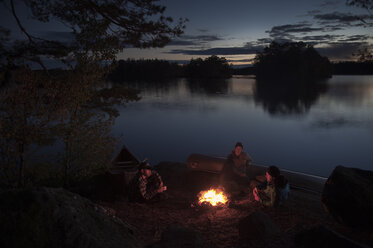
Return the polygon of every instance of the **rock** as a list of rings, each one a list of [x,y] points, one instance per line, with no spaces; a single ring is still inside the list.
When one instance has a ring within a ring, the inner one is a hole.
[[[202,236],[199,232],[192,229],[186,228],[179,224],[173,224],[169,226],[163,231],[161,238],[161,241],[151,246],[153,248],[159,247],[180,248],[185,247],[196,248],[203,247],[204,245],[204,240]]]
[[[254,239],[263,239],[278,234],[279,230],[278,229],[271,220],[269,216],[266,214],[260,211],[255,211],[248,216],[241,219],[238,224],[239,234],[240,239],[246,240],[247,239],[251,240]]]
[[[127,192],[126,191],[127,187],[125,181],[123,173],[114,173],[107,172],[98,174],[91,177],[85,178],[74,184],[74,187],[70,189],[73,192],[95,201],[103,200],[106,201],[114,201],[121,198],[125,196]]]
[[[59,248],[67,247],[82,248],[86,247],[95,248],[104,248],[142,247],[142,243],[137,238],[136,230],[131,226],[108,214],[101,206],[95,204],[87,199],[63,189],[59,188],[33,188],[24,190],[9,190],[0,192],[0,247],[54,247]]]
[[[371,171],[363,170],[355,168],[348,168],[341,166],[337,166],[333,171],[325,184],[322,195],[321,200],[325,209],[338,221],[350,227],[364,229],[373,229],[373,172]]]
[[[308,229],[303,230],[299,232],[295,235],[295,243],[297,247],[308,248],[315,248],[313,247],[322,248],[336,247],[341,248],[365,248],[367,247],[354,241],[336,232],[325,226],[321,225],[317,225]]]

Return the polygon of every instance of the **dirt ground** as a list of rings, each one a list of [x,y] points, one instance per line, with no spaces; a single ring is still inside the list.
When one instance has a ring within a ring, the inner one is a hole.
[[[104,201],[98,202],[114,215],[132,225],[136,228],[145,244],[150,245],[160,240],[162,232],[171,224],[179,223],[183,226],[200,231],[205,241],[205,247],[295,247],[292,234],[297,230],[318,224],[323,224],[341,232],[349,235],[344,228],[337,223],[322,207],[319,194],[292,189],[288,201],[279,208],[265,207],[255,201],[248,185],[234,185],[229,196],[229,203],[222,207],[194,207],[199,191],[219,186],[219,176],[213,174],[198,172],[188,172],[183,165],[175,164],[172,170],[168,168],[173,165],[169,163],[165,165],[156,167],[168,188],[168,199],[152,203],[135,203],[129,202],[124,198],[112,202]],[[259,240],[244,243],[239,240],[238,223],[240,219],[247,216],[252,212],[260,210],[269,215],[271,219],[280,231],[280,235],[268,241]]]

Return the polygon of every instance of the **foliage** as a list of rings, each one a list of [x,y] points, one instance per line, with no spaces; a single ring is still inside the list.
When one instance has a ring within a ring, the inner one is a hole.
[[[358,50],[358,52],[352,55],[359,57],[358,58],[358,62],[365,63],[363,62],[369,63],[373,63],[373,55],[371,51],[367,48],[362,49]]]
[[[229,65],[226,59],[223,57],[220,58],[214,55],[203,60],[203,59],[199,58],[195,59],[191,59],[190,63],[186,66],[186,74],[188,77],[197,78],[227,78],[231,77],[231,70]]]
[[[373,73],[373,62],[367,61],[358,62],[348,61],[342,61],[337,63],[333,63],[333,74],[340,75],[372,75]]]
[[[12,184],[24,185],[24,169],[27,162],[25,160],[26,154],[32,144],[45,145],[51,144],[53,140],[48,124],[53,118],[56,112],[53,104],[47,104],[54,101],[54,96],[51,83],[50,81],[38,76],[37,73],[26,69],[14,70],[14,85],[3,90],[0,95],[0,134],[1,138],[0,145],[0,158],[1,170],[0,177],[5,177],[7,182],[12,182]],[[15,179],[16,169],[18,169],[18,179]]]
[[[293,80],[307,81],[320,78],[326,78],[331,76],[332,70],[331,65],[328,58],[320,56],[320,55],[313,47],[302,42],[296,42],[280,44],[273,41],[269,46],[265,48],[263,52],[258,52],[255,58],[255,62],[254,66],[256,71],[256,77],[263,79],[268,78],[279,79],[277,78],[290,79],[286,82]]]
[[[347,5],[351,6],[355,6],[367,9],[368,10],[373,10],[373,0],[347,0],[346,3]]]
[[[168,43],[173,37],[181,34],[186,20],[179,20],[177,24],[172,28],[171,24],[173,21],[171,17],[163,16],[166,7],[156,4],[156,0],[139,1],[137,0],[110,0],[106,1],[96,0],[83,0],[79,1],[71,0],[21,0],[32,11],[32,18],[42,23],[47,23],[50,21],[57,21],[63,24],[67,27],[66,33],[71,39],[67,42],[42,39],[30,33],[25,29],[17,15],[17,11],[14,4],[14,0],[8,0],[10,8],[21,30],[25,35],[27,39],[18,41],[6,54],[9,59],[22,61],[26,58],[37,63],[42,64],[42,58],[44,57],[61,59],[64,63],[68,63],[71,55],[75,56],[79,54],[84,56],[88,56],[97,61],[110,60],[115,58],[118,52],[122,51],[126,46],[132,46],[141,48],[154,47],[161,47]]]
[[[141,80],[155,80],[171,78],[183,76],[183,68],[176,63],[171,63],[167,61],[154,59],[154,60],[129,60],[121,60],[116,63],[115,67],[108,76],[108,80],[115,82],[119,82]]]
[[[368,13],[370,18],[361,19],[361,21],[364,25],[364,27],[369,27],[373,26],[372,22],[367,21],[367,19],[372,19],[373,17],[373,12],[372,14],[373,6],[373,0],[347,0],[346,3],[349,6],[355,6],[361,8],[366,9]],[[372,50],[367,48],[366,48],[359,50],[355,56],[358,56],[359,62],[371,62],[373,61],[373,57]]]
[[[129,46],[143,48],[164,46],[173,37],[181,34],[186,20],[180,20],[172,27],[172,18],[164,16],[165,7],[158,5],[156,0],[139,1],[135,0],[80,0],[20,0],[31,12],[31,18],[43,24],[53,20],[61,23],[67,28],[65,33],[69,37],[68,41],[41,38],[27,30],[19,17],[14,0],[0,1],[0,3],[7,7],[25,38],[16,40],[8,29],[0,27],[0,81],[1,90],[0,113],[1,157],[0,178],[5,185],[15,186],[14,179],[8,175],[17,174],[19,186],[25,186],[25,171],[33,171],[26,166],[31,166],[32,160],[28,159],[31,146],[49,144],[55,140],[64,143],[64,149],[59,158],[64,168],[63,175],[65,185],[69,185],[69,180],[91,174],[104,168],[109,162],[115,140],[110,134],[110,128],[117,113],[113,107],[114,104],[119,104],[138,99],[137,92],[112,89],[104,89],[103,83],[107,73],[111,68],[110,64],[115,58],[118,52]],[[45,60],[59,61],[67,70],[48,71]],[[43,70],[37,71],[28,68],[36,68],[36,64]]]
[[[109,79],[114,82],[132,81],[141,80],[151,80],[168,79],[178,77],[203,78],[230,78],[232,72],[225,58],[220,58],[216,56],[212,56],[203,60],[203,58],[191,59],[190,63],[184,66],[157,59],[153,60],[121,60],[117,62],[114,68],[108,76]]]

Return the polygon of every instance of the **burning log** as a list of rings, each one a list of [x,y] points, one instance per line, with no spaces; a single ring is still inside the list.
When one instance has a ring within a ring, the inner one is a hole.
[[[206,206],[207,207],[220,207],[225,206],[228,202],[228,197],[224,192],[222,189],[218,188],[219,189],[211,189],[203,191],[201,191],[198,195],[198,199],[196,203],[191,205],[193,206],[191,207],[198,207],[196,206],[202,207]]]

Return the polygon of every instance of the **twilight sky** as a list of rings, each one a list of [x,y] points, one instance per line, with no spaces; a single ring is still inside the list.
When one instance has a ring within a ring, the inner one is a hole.
[[[185,33],[165,47],[156,49],[138,49],[128,48],[118,55],[118,59],[137,58],[151,59],[156,58],[184,62],[194,58],[200,57],[204,58],[213,55],[223,56],[230,62],[237,65],[242,64],[249,64],[257,51],[260,51],[273,40],[282,41],[302,41],[312,44],[323,55],[334,61],[339,60],[353,60],[352,54],[358,50],[367,47],[373,50],[373,14],[362,8],[346,6],[345,0],[254,0],[160,0],[161,4],[167,7],[165,15],[173,17],[176,21],[179,17],[190,19],[186,24]],[[28,28],[44,37],[64,39],[65,29],[61,24],[53,23],[41,25],[31,20],[26,10],[20,6],[17,10]],[[5,8],[0,8],[0,25],[15,30],[15,22]],[[14,35],[21,35],[19,31],[13,31]]]
[[[361,8],[346,6],[345,0],[335,0],[331,1],[319,0],[262,0],[258,1],[240,0],[216,0],[212,1],[194,0],[160,0],[167,7],[166,14],[176,18],[184,17],[189,19],[184,35],[164,48],[147,50],[129,49],[117,57],[122,58],[154,58],[174,60],[188,60],[192,58],[203,57],[214,55],[223,56],[236,65],[249,63],[256,53],[273,40],[284,41],[302,41],[313,44],[323,56],[327,56],[332,60],[349,60],[353,58],[352,54],[360,48],[368,47],[373,48],[373,15]]]

